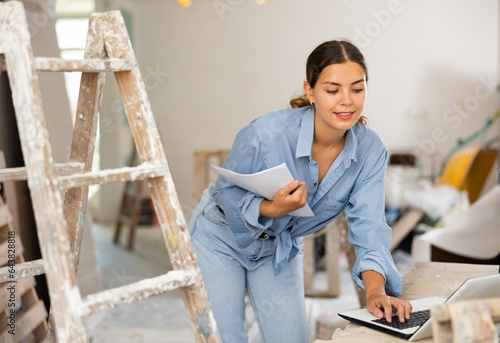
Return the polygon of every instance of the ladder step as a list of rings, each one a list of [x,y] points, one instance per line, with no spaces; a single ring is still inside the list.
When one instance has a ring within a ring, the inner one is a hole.
[[[151,163],[144,163],[135,167],[127,167],[103,170],[98,172],[92,172],[63,176],[59,178],[59,187],[61,190],[70,188],[83,187],[96,184],[105,184],[121,182],[125,182],[165,176],[166,172],[165,167],[162,165]]]
[[[116,307],[122,304],[127,304],[161,294],[168,291],[174,290],[179,288],[193,285],[201,281],[201,275],[194,270],[173,270],[163,275],[152,278],[146,279],[127,285],[89,295],[83,301],[81,315],[86,316],[95,313],[108,310]]]
[[[32,276],[40,275],[45,273],[44,263],[42,259],[16,264],[14,267],[15,273],[11,274],[10,271],[11,268],[7,266],[0,268],[0,283],[3,283],[9,281],[17,280],[25,278]]]
[[[67,60],[59,58],[39,57],[35,57],[35,68],[40,71],[45,72],[95,72],[93,73],[102,72],[111,72],[130,71],[134,69],[134,64],[131,60],[113,59],[91,59],[71,60]]]
[[[20,181],[27,180],[27,173],[25,167],[18,167],[16,168],[10,168],[0,169],[0,182],[11,181]],[[68,163],[57,163],[55,164],[57,175],[62,176],[78,173],[83,171],[84,163],[70,162]]]

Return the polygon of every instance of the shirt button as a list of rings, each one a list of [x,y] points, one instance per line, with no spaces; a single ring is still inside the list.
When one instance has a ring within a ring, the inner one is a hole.
[[[314,185],[316,188],[317,184],[318,183],[313,183],[313,187]]]
[[[270,235],[266,234],[268,233],[264,233],[260,235],[259,238],[259,239],[264,240],[266,240],[270,238]]]

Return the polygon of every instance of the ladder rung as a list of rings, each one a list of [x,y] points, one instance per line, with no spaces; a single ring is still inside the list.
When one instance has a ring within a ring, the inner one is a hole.
[[[37,57],[35,60],[35,68],[40,71],[45,72],[95,72],[93,73],[101,72],[109,72],[130,71],[134,69],[134,64],[131,60],[113,59],[91,59],[71,60],[67,60],[59,58],[41,57]]]
[[[163,275],[152,278],[146,279],[127,285],[93,294],[87,296],[82,305],[81,314],[84,316],[114,308],[122,304],[127,304],[161,294],[168,291],[174,290],[178,288],[193,285],[200,281],[200,274],[193,270],[173,270]]]
[[[136,167],[127,167],[103,170],[98,172],[92,172],[63,176],[59,178],[59,188],[63,190],[64,189],[83,187],[96,184],[106,184],[120,182],[125,182],[139,180],[164,176],[166,172],[165,167],[161,165],[150,163],[144,163]]]
[[[17,280],[25,278],[32,276],[40,275],[45,273],[44,263],[42,259],[16,264],[14,267],[15,273],[11,274],[9,270],[12,269],[8,266],[0,268],[0,283],[3,283],[9,281]]]
[[[11,181],[18,181],[27,180],[27,176],[26,167],[18,167],[16,168],[10,168],[0,169],[0,182]],[[57,174],[60,176],[70,175],[75,173],[82,172],[84,167],[84,163],[71,162],[67,163],[56,163],[55,165]]]

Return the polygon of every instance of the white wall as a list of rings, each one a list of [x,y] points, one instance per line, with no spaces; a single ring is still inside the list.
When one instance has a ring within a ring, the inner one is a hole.
[[[390,149],[405,147],[420,148],[430,155],[445,155],[456,143],[458,138],[463,138],[482,126],[493,110],[491,91],[498,82],[499,66],[499,2],[495,0],[474,1],[470,0],[369,0],[334,1],[330,0],[270,0],[261,6],[250,0],[194,0],[191,8],[179,8],[176,1],[125,1],[105,2],[109,8],[125,9],[131,16],[136,52],[180,198],[187,214],[191,208],[194,151],[199,149],[229,148],[238,130],[254,118],[273,110],[287,107],[291,97],[302,92],[306,58],[312,49],[325,40],[343,38],[351,39],[361,47],[367,60],[370,76],[368,101],[365,114],[370,120],[370,126],[380,133]],[[489,134],[499,132],[498,124]]]

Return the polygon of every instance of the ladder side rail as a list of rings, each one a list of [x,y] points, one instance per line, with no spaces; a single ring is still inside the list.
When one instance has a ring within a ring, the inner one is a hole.
[[[164,165],[166,170],[165,176],[152,179],[148,179],[148,183],[158,219],[172,264],[174,269],[194,269],[200,273],[182,209],[178,200],[174,184],[156,126],[151,109],[144,84],[137,64],[123,18],[119,11],[106,12],[107,19],[104,39],[109,58],[125,58],[135,62],[135,69],[131,72],[116,72],[115,76],[125,108],[126,113],[141,162],[158,161]],[[190,322],[197,342],[221,342],[203,281],[192,286],[181,288],[181,292]]]
[[[127,208],[130,203],[130,198],[134,198],[129,194],[129,191],[132,187],[132,182],[126,182],[123,188],[123,192],[122,199],[119,212],[116,221],[115,227],[115,231],[113,241],[116,244],[118,244],[122,227],[127,209]],[[137,158],[137,153],[135,145],[133,145],[132,151],[130,155],[128,165],[131,166],[135,165]]]
[[[44,261],[53,311],[58,328],[60,342],[87,342],[87,336],[83,319],[75,312],[66,310],[80,305],[81,298],[70,256],[69,245],[66,235],[67,229],[62,208],[62,198],[54,182],[56,174],[43,113],[40,88],[36,71],[34,67],[34,60],[24,8],[20,2],[1,3],[0,20],[0,32],[4,33],[0,45],[0,53],[4,53],[8,72],[17,77],[9,77],[12,96],[23,154],[28,175],[28,185],[30,189],[41,251]]]
[[[98,115],[101,105],[105,80],[105,73],[91,73],[83,72],[81,77],[80,88],[77,106],[77,112],[70,155],[70,162],[84,163],[83,173],[92,171],[92,165],[95,148],[95,141],[98,130]],[[74,267],[76,272],[79,264],[80,252],[88,200],[88,186],[69,188],[65,193],[64,208],[65,217],[68,227],[68,234]],[[89,59],[101,59],[104,53],[103,35],[99,30],[99,26],[102,14],[90,14],[86,46],[84,54],[84,58]]]
[[[132,205],[132,214],[129,227],[128,244],[128,249],[133,249],[136,231],[137,228],[142,207],[142,199],[141,194],[143,191],[144,182],[141,180],[136,183],[136,195]]]
[[[70,162],[84,163],[83,172],[90,172],[92,168],[93,156],[95,149],[95,139],[98,129],[98,115],[101,104],[105,79],[105,73],[91,73],[83,72],[81,77],[76,116],[70,155]],[[70,188],[65,193],[63,213],[67,224],[67,229],[73,268],[76,276],[78,268],[88,200],[88,184],[87,186]],[[103,36],[99,29],[102,14],[94,13],[90,15],[84,58],[89,59],[101,59],[104,53]],[[54,321],[52,307],[49,316],[47,343],[59,341],[60,336],[57,330],[57,325]]]

